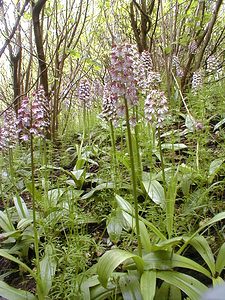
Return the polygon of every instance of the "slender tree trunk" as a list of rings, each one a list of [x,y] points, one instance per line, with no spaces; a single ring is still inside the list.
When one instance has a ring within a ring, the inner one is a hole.
[[[40,21],[40,14],[47,0],[39,0],[35,3],[36,2],[32,1],[32,8],[33,6],[32,15],[33,25],[35,41],[37,51],[39,67],[40,75],[40,82],[43,87],[45,91],[46,96],[48,96],[48,76],[46,60],[44,52],[43,41],[43,33]]]

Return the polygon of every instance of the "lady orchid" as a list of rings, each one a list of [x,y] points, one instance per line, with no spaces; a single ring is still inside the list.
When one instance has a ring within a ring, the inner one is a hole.
[[[167,99],[164,94],[163,92],[156,90],[152,90],[146,98],[144,110],[145,110],[145,116],[148,122],[152,123],[150,124],[155,124],[156,128],[161,128],[166,117],[166,115],[168,111]]]
[[[1,142],[0,145],[0,149],[3,150],[6,148],[13,148],[17,142],[17,137],[16,120],[16,116],[14,110],[11,108],[10,108],[4,112],[4,124],[0,131],[0,138]]]
[[[90,84],[87,79],[82,79],[84,80],[81,80],[78,91],[78,96],[81,103],[86,109],[90,109],[92,104],[91,99],[91,88]]]

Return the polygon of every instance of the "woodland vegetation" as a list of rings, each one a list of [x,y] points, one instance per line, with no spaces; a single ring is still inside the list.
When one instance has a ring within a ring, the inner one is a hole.
[[[0,24],[0,298],[11,300],[77,299],[90,300],[119,299],[132,300],[180,300],[221,299],[216,289],[212,299],[208,294],[212,287],[223,287],[225,276],[225,222],[225,166],[224,162],[225,130],[225,3],[220,0],[0,0],[1,19]]]

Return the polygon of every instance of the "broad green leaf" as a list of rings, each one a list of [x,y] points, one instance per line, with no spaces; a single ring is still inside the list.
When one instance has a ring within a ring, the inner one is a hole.
[[[71,172],[75,177],[77,181],[81,180],[83,175],[84,175],[85,171],[85,169],[81,169],[72,171]]]
[[[129,225],[131,223],[130,220],[132,220],[132,223],[133,224],[134,224],[134,219],[133,219],[135,214],[133,209],[130,203],[121,197],[122,196],[116,195],[116,199],[119,206],[125,212],[132,216],[132,219],[128,218],[125,213],[124,215],[126,219],[127,217],[127,221]],[[139,220],[141,221],[155,233],[160,239],[165,240],[166,240],[166,237],[150,222],[146,220],[146,219],[139,216]],[[130,225],[132,229],[133,226],[134,225],[132,225]]]
[[[0,296],[5,298],[8,300],[37,300],[37,298],[31,293],[30,292],[18,289],[15,288],[10,286],[4,282],[0,280]]]
[[[122,210],[123,210],[131,215],[135,214],[134,213],[134,210],[131,204],[120,196],[118,195],[115,196],[115,197],[119,206],[120,206]]]
[[[182,242],[183,241],[184,241],[183,237],[174,237],[176,238],[167,239],[169,240],[164,240],[158,243],[153,245],[152,248],[153,251],[162,250],[168,250],[172,247],[176,246]]]
[[[156,287],[156,271],[152,270],[150,271],[144,271],[141,277],[141,281],[140,283],[141,287],[141,291],[143,299],[144,300],[153,300],[155,295]]]
[[[128,229],[128,230],[132,227],[128,226],[126,225],[128,225],[125,219],[121,210],[117,209],[115,213],[112,213],[110,217],[109,216],[109,221],[107,227],[107,231],[112,242],[117,243],[119,240],[123,229]]]
[[[157,271],[157,278],[158,278],[181,289],[185,294],[190,297],[191,300],[197,300],[201,299],[202,294],[208,289],[206,286],[196,279],[188,275],[174,271]]]
[[[65,191],[65,189],[59,188],[55,188],[57,189],[52,189],[48,191],[48,199],[51,206],[56,206],[60,198],[61,198]]]
[[[216,173],[216,172],[220,167],[224,161],[224,158],[220,158],[213,160],[210,165],[209,170],[209,175],[211,175],[215,173]]]
[[[216,260],[216,268],[215,270],[218,275],[220,275],[223,270],[225,266],[225,242],[224,242],[219,250]]]
[[[224,219],[225,219],[225,212],[220,212],[222,213],[219,213],[213,217],[213,218],[208,221],[197,230],[191,237],[187,239],[183,246],[177,251],[177,254],[183,253],[182,252],[187,246],[194,237],[200,232],[204,229]]]
[[[3,231],[8,232],[8,231],[12,232],[10,231],[15,231],[15,229],[11,221],[8,217],[7,214],[1,211],[0,212],[0,227],[1,227]]]
[[[175,254],[171,253],[173,252],[160,250],[161,251],[157,251],[149,253],[143,256],[143,258],[145,265],[144,269],[147,270],[155,269],[162,270],[168,270],[179,267],[183,268],[187,268],[201,273],[210,278],[211,278],[211,275],[209,271],[194,261],[190,259],[180,255]]]
[[[110,283],[109,283],[107,287],[107,289],[100,285],[100,284],[91,288],[90,291],[90,299],[93,300],[101,300],[112,299],[111,297],[117,293],[121,291],[114,285]],[[85,294],[82,300],[88,300],[88,298],[85,298]]]
[[[166,196],[166,226],[169,239],[170,238],[171,238],[173,232],[173,228],[174,212],[176,198],[177,192],[177,177],[175,173],[170,179],[168,183],[168,186]]]
[[[13,230],[15,231],[11,231],[0,233],[0,240],[2,241],[4,239],[11,237],[13,238],[12,241],[15,242],[15,239],[20,237],[21,235],[21,233],[17,230]],[[11,239],[10,240],[11,242]]]
[[[210,165],[209,168],[209,175],[208,177],[209,183],[213,183],[212,182],[215,176],[219,170],[224,161],[224,159],[223,158],[220,158],[213,160]]]
[[[113,271],[122,263],[126,260],[129,259],[133,259],[136,265],[137,269],[141,272],[143,272],[144,264],[142,258],[136,255],[126,251],[118,249],[112,249],[114,250],[110,250],[103,255],[100,259],[97,266],[97,273],[99,276],[99,280],[103,287],[107,288],[107,283]]]
[[[224,279],[223,279],[219,276],[217,277],[212,279],[213,283],[213,286],[215,286],[219,285],[224,284]]]
[[[145,224],[141,221],[139,219],[139,224],[140,234],[141,242],[143,249],[147,252],[151,251],[152,249],[150,241],[150,238],[147,230]],[[129,214],[124,211],[123,210],[122,215],[129,226],[129,228],[132,228],[136,234],[136,227],[135,218]]]
[[[115,184],[111,182],[107,182],[109,183],[104,183],[100,184],[94,188],[89,192],[83,195],[81,198],[81,199],[85,200],[83,199],[87,199],[91,197],[92,197],[95,192],[100,191],[106,189],[113,189],[115,188]]]
[[[163,187],[157,180],[152,180],[148,181],[143,181],[143,184],[146,191],[149,196],[152,200],[154,202],[163,206],[165,205],[165,195]]]
[[[182,300],[182,297],[181,290],[175,286],[170,284],[166,282],[163,282],[159,289],[157,291],[154,300]]]
[[[24,263],[10,254],[5,251],[6,250],[0,249],[0,256],[1,256],[16,263],[20,266],[25,270],[30,273],[33,278],[36,278],[36,276],[34,272]]]
[[[25,218],[23,218],[18,222],[17,227],[17,229],[22,231],[26,229],[27,227],[33,223],[33,220]]]
[[[93,276],[87,279],[82,281],[80,288],[80,289],[82,296],[82,300],[89,300],[91,299],[90,292],[90,288],[95,286],[100,285],[100,283],[98,279],[98,276],[96,275]]]
[[[193,132],[195,129],[196,122],[194,118],[189,114],[188,114],[185,119],[185,125],[190,132]]]
[[[147,252],[152,251],[152,246],[150,242],[150,238],[146,227],[144,223],[141,221],[139,221],[139,226],[140,232],[141,242],[143,249]]]
[[[225,118],[223,119],[214,126],[214,131],[215,131],[221,126],[225,123]]]
[[[179,144],[178,144],[165,143],[161,145],[161,147],[164,151],[164,149],[169,150],[177,151],[179,150],[186,149],[187,147],[186,145],[181,143]]]
[[[138,280],[136,276],[128,274],[124,274],[126,275],[120,277],[119,282],[120,289],[123,297],[123,300],[142,300],[142,298],[139,281]]]
[[[43,291],[45,296],[47,296],[50,289],[52,285],[52,283],[55,273],[57,264],[55,259],[53,255],[55,254],[51,245],[47,245],[45,248],[45,253],[44,257],[40,262],[41,280]]]
[[[195,237],[188,243],[190,244],[195,248],[204,260],[208,266],[213,276],[214,276],[215,272],[215,262],[213,254],[211,249],[206,239],[202,236],[199,235]]]
[[[13,197],[14,204],[16,208],[18,214],[21,220],[23,217],[24,219],[26,218],[30,218],[30,215],[28,210],[26,204],[22,198],[18,196],[14,196],[16,197]]]

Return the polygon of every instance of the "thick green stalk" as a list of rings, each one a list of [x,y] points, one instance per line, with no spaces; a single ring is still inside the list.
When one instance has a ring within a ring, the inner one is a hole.
[[[30,137],[31,144],[30,148],[31,154],[31,176],[32,176],[31,180],[32,202],[33,222],[34,242],[34,246],[36,262],[37,275],[36,278],[37,289],[38,299],[40,300],[44,300],[43,290],[41,280],[40,260],[39,259],[39,242],[37,226],[36,210],[35,191],[35,183],[34,172],[35,168],[34,159],[34,151],[33,138],[33,134],[31,134]]]
[[[41,138],[40,143],[43,143],[43,146],[40,148],[43,149],[42,156],[42,165],[46,168],[41,172],[44,172],[44,206],[44,210],[46,213],[48,209],[51,204],[49,201],[48,190],[49,190],[49,186],[48,182],[49,178],[49,171],[47,167],[48,163],[47,150],[46,140]]]
[[[129,120],[129,112],[127,100],[124,96],[125,109],[126,117],[127,134],[128,140],[128,146],[130,159],[131,169],[131,174],[133,193],[134,202],[135,216],[135,221],[136,231],[138,242],[138,252],[139,256],[142,256],[142,249],[140,233],[139,220],[138,210],[137,191],[137,179],[136,175],[135,164],[133,148],[132,141],[131,130]]]
[[[136,124],[134,128],[135,134],[136,149],[137,157],[138,172],[138,176],[140,181],[142,180],[142,168],[140,152],[139,141],[139,127],[138,120],[139,122],[138,113],[138,108],[136,105],[135,110]]]
[[[111,139],[112,149],[113,165],[113,179],[115,183],[115,187],[117,188],[117,171],[116,173],[117,167],[117,160],[116,151],[115,134],[114,129],[112,121],[110,121],[110,127]]]
[[[160,128],[158,128],[158,141],[160,156],[162,171],[163,184],[165,195],[166,198],[166,185],[165,170],[164,160],[162,151],[161,142],[161,136],[160,138],[161,133],[160,132]]]
[[[84,102],[83,107],[83,140],[85,138],[86,134],[86,107]]]

